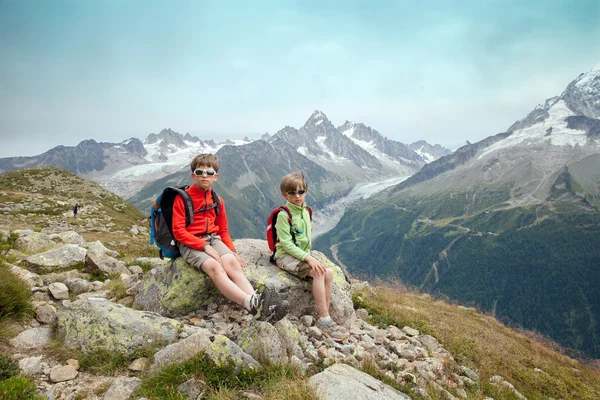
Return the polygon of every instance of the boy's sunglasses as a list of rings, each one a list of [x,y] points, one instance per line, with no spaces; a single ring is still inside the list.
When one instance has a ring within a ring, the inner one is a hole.
[[[217,172],[213,169],[209,169],[203,170],[205,169],[198,169],[194,170],[194,175],[199,177],[204,175],[205,174],[207,175],[205,176],[211,177],[215,175],[216,173]]]
[[[285,193],[290,197],[298,195],[302,195],[306,193],[306,190],[304,189],[300,189],[302,190],[294,191],[289,191]]]

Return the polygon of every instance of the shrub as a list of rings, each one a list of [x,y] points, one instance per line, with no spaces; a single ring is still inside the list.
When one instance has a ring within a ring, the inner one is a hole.
[[[36,387],[32,381],[20,375],[17,375],[5,380],[0,381],[0,400],[42,400],[42,398],[36,394]]]
[[[9,317],[19,318],[31,315],[33,315],[33,309],[30,303],[31,295],[31,291],[26,284],[22,281],[10,271],[7,265],[0,263],[0,276],[3,276],[0,280],[0,322]]]
[[[15,362],[8,357],[0,354],[0,381],[10,378],[19,374],[19,369]]]

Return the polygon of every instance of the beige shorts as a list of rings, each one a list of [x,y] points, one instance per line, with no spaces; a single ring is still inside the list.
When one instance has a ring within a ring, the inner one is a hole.
[[[194,267],[200,270],[203,263],[213,257],[211,257],[203,251],[193,249],[179,242],[178,246],[181,254],[185,261]],[[221,241],[220,236],[216,235],[210,235],[202,239],[209,245],[213,248],[218,252],[220,256],[227,254],[233,254],[233,251],[231,250]]]
[[[275,258],[276,263],[279,268],[285,271],[297,276],[301,278],[306,278],[308,274],[312,269],[308,263],[300,260],[286,253],[285,255]]]

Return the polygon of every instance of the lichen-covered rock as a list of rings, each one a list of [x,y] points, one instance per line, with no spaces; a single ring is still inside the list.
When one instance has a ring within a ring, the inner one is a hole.
[[[30,230],[14,230],[15,233],[19,234],[19,236],[15,241],[14,245],[15,249],[25,252],[31,253],[52,248],[58,245],[47,235],[42,233],[38,233]]]
[[[253,368],[260,365],[253,357],[246,353],[234,342],[222,335],[216,335],[211,345],[207,348],[206,353],[209,358],[218,366],[227,365],[232,361],[235,366],[234,374],[241,368]]]
[[[99,272],[103,274],[104,276],[109,277],[114,274],[124,274],[129,275],[131,274],[126,267],[124,262],[117,260],[103,252],[96,250],[92,251],[88,249],[85,259],[84,264],[86,270],[91,273]]]
[[[59,238],[63,242],[69,244],[73,244],[81,246],[86,246],[87,243],[85,239],[75,231],[67,231],[49,235],[51,239],[55,238]]]
[[[200,331],[178,342],[165,347],[159,351],[154,355],[153,362],[150,368],[150,372],[155,372],[165,366],[174,362],[183,362],[196,356],[201,352],[206,350],[211,344],[210,333],[208,330],[202,329]]]
[[[199,309],[211,303],[221,304],[230,303],[217,290],[208,276],[190,266],[180,257],[173,262],[151,270],[133,290],[136,294],[134,308],[156,312],[169,317],[182,316]],[[272,287],[279,295],[280,299],[287,299],[290,304],[290,314],[299,317],[306,314],[317,314],[310,288],[310,283],[285,272],[270,263],[268,249],[266,241],[253,239],[242,239],[235,242],[239,255],[248,261],[248,266],[243,270],[253,287],[257,288],[266,284]],[[326,258],[322,253],[314,252],[321,262],[335,271],[330,309],[331,316],[340,324],[349,325],[355,317],[349,283],[347,283],[341,269]]]
[[[363,399],[382,400],[410,400],[410,397],[365,373],[345,364],[335,364],[322,372],[313,376],[308,380],[307,385],[316,392],[319,399],[328,400],[349,398]]]
[[[16,275],[19,279],[26,283],[30,288],[35,287],[39,287],[43,286],[43,281],[41,277],[37,274],[29,271],[23,268],[9,264],[9,267],[12,273]]]
[[[152,311],[171,317],[184,315],[196,310],[214,301],[226,301],[214,286],[209,277],[204,273],[192,267],[179,257],[174,262],[162,265],[154,269],[143,278],[136,286],[134,290],[136,294],[133,307],[137,309]]]
[[[57,335],[66,347],[79,350],[88,353],[99,348],[123,354],[132,354],[138,349],[154,345],[174,342],[177,338],[179,327],[178,322],[153,313],[137,311],[103,299],[95,298],[84,300],[78,300],[67,305],[57,313]]]
[[[284,271],[271,264],[269,260],[270,254],[266,241],[254,239],[244,239],[235,241],[236,248],[241,257],[249,263],[244,272],[254,287],[267,284],[277,291],[282,299],[288,300],[290,307],[289,314],[298,317],[308,314],[318,316],[311,292],[311,284]],[[337,323],[349,326],[355,318],[350,285],[346,280],[343,271],[320,252],[313,251],[310,253],[324,265],[333,269],[335,273],[333,284],[330,308],[330,314]]]
[[[237,342],[242,349],[256,359],[262,361],[268,360],[275,363],[285,363],[289,360],[287,354],[286,343],[283,341],[275,327],[269,323],[261,321],[254,321],[240,333]]]
[[[58,270],[63,270],[83,263],[86,255],[86,249],[74,244],[67,244],[42,253],[36,254],[28,257],[24,260],[28,267],[36,271],[51,272]]]

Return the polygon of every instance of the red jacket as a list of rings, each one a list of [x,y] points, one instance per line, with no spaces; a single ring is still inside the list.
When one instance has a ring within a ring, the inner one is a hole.
[[[191,248],[198,250],[203,250],[206,243],[201,237],[210,234],[214,234],[219,235],[223,243],[234,252],[235,248],[230,236],[224,203],[221,197],[219,207],[220,211],[218,217],[216,214],[216,208],[214,208],[194,214],[194,222],[186,228],[185,223],[185,212],[182,198],[179,195],[175,198],[173,206],[172,223],[173,234],[176,240]],[[214,204],[213,198],[211,190],[205,191],[198,188],[193,184],[185,191],[190,194],[193,204],[194,211]]]

